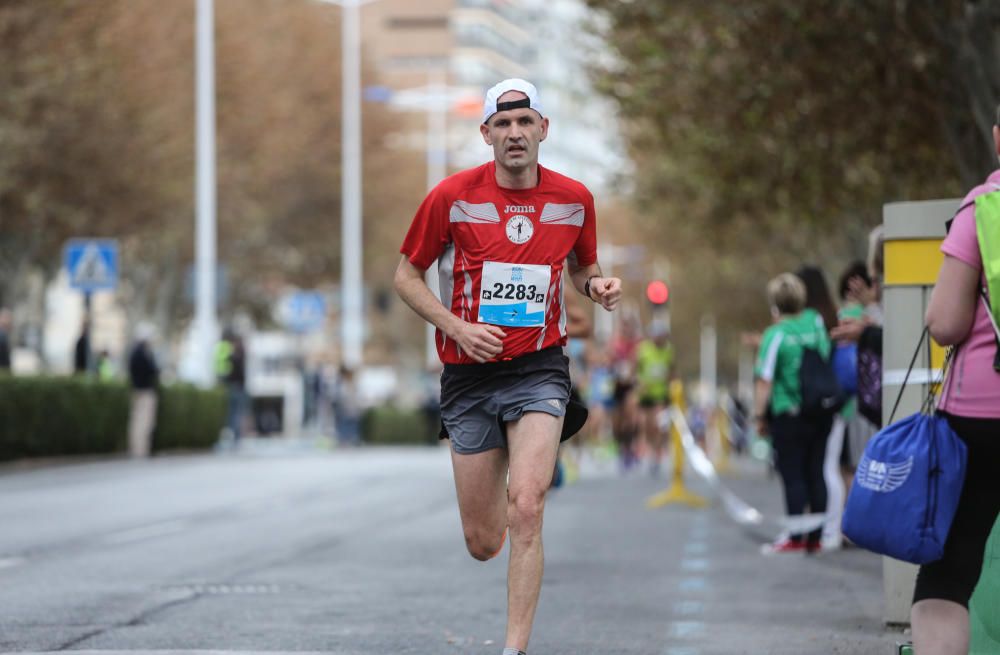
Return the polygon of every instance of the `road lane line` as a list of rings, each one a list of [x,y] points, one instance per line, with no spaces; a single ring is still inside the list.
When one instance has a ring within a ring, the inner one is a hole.
[[[676,616],[691,616],[700,615],[704,609],[704,603],[699,601],[683,600],[674,603],[673,609]]]
[[[700,651],[698,649],[690,647],[670,647],[666,650],[665,655],[700,655]]]
[[[704,591],[707,587],[707,582],[705,578],[701,577],[686,577],[680,581],[678,588],[683,591]]]
[[[704,558],[686,558],[681,561],[681,570],[684,572],[706,572],[709,568],[709,561]]]
[[[186,525],[186,522],[182,520],[174,520],[143,526],[114,533],[106,536],[103,540],[104,543],[110,545],[119,545],[136,542],[177,533],[182,531]]]
[[[704,555],[707,551],[707,546],[705,542],[701,541],[693,541],[685,544],[684,550],[686,555]]]
[[[700,621],[673,621],[670,626],[670,635],[675,638],[683,639],[688,638],[698,637],[704,632],[705,624]]]

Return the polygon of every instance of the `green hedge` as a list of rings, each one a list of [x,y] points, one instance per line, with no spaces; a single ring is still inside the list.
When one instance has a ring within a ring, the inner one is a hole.
[[[2,374],[0,378],[0,460],[59,455],[94,454],[126,451],[130,396],[128,386],[121,382],[102,382],[91,378],[42,376],[18,377]],[[225,417],[225,393],[220,390],[203,391],[186,385],[175,385],[161,388],[154,448],[160,450],[206,448],[216,441]]]
[[[39,456],[113,452],[125,449],[129,409],[129,396],[126,384],[101,382],[81,377],[14,377],[5,375],[0,378],[0,460]]]
[[[362,438],[366,443],[377,444],[437,444],[439,425],[419,409],[406,409],[390,406],[382,406],[367,410],[362,416],[361,427]]]
[[[201,449],[213,447],[219,437],[220,431],[225,423],[227,407],[226,392],[220,388],[205,390],[186,384],[178,384],[160,388],[156,427],[154,433],[153,450],[188,449]]]

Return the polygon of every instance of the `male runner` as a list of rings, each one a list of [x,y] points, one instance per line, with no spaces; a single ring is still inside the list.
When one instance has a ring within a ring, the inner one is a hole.
[[[402,258],[395,275],[395,290],[419,315],[437,327],[436,342],[444,368],[441,392],[441,421],[451,441],[453,469],[465,541],[471,556],[485,562],[500,553],[509,527],[511,544],[508,571],[508,609],[505,655],[523,655],[527,647],[542,580],[543,556],[541,533],[545,496],[550,484],[567,411],[570,387],[567,360],[560,348],[566,341],[562,270],[565,262],[574,288],[611,312],[621,299],[621,280],[603,277],[597,262],[595,214],[592,195],[582,184],[538,165],[538,144],[546,138],[549,122],[543,115],[536,88],[525,80],[511,79],[499,83],[487,92],[480,132],[494,153],[494,161],[449,177],[432,190],[418,210],[401,249]],[[437,259],[442,302],[435,297],[424,281],[424,271]]]
[[[666,325],[661,322],[655,322],[650,326],[649,337],[638,344],[636,355],[636,374],[638,385],[639,406],[642,417],[641,426],[642,435],[651,457],[650,472],[653,476],[659,475],[661,463],[667,443],[667,434],[661,427],[659,418],[669,403],[669,386],[674,357],[674,350],[669,338],[669,332]]]

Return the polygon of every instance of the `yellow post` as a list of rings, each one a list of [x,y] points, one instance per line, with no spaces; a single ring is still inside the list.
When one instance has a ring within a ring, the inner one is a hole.
[[[732,467],[730,461],[730,454],[731,448],[729,436],[729,415],[722,407],[718,407],[714,414],[714,419],[716,423],[716,434],[718,438],[718,450],[714,464],[717,472],[721,475],[727,475],[732,473]]]
[[[670,486],[664,491],[654,495],[647,500],[646,506],[651,509],[661,507],[668,504],[685,504],[695,507],[702,507],[707,505],[706,499],[693,493],[686,489],[683,478],[684,464],[684,449],[680,432],[675,422],[671,422],[671,445],[673,461],[673,474]],[[684,412],[685,406],[682,382],[675,380],[670,385],[671,402],[678,411]]]

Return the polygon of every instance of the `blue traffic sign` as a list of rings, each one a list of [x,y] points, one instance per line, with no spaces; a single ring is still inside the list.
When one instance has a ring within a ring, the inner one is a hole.
[[[281,321],[288,329],[302,333],[313,332],[323,327],[326,320],[327,309],[325,296],[321,293],[316,291],[295,291],[283,297],[279,307],[279,317]]]
[[[64,247],[63,262],[72,288],[86,292],[105,290],[114,290],[117,286],[119,274],[118,241],[113,239],[70,239]]]

